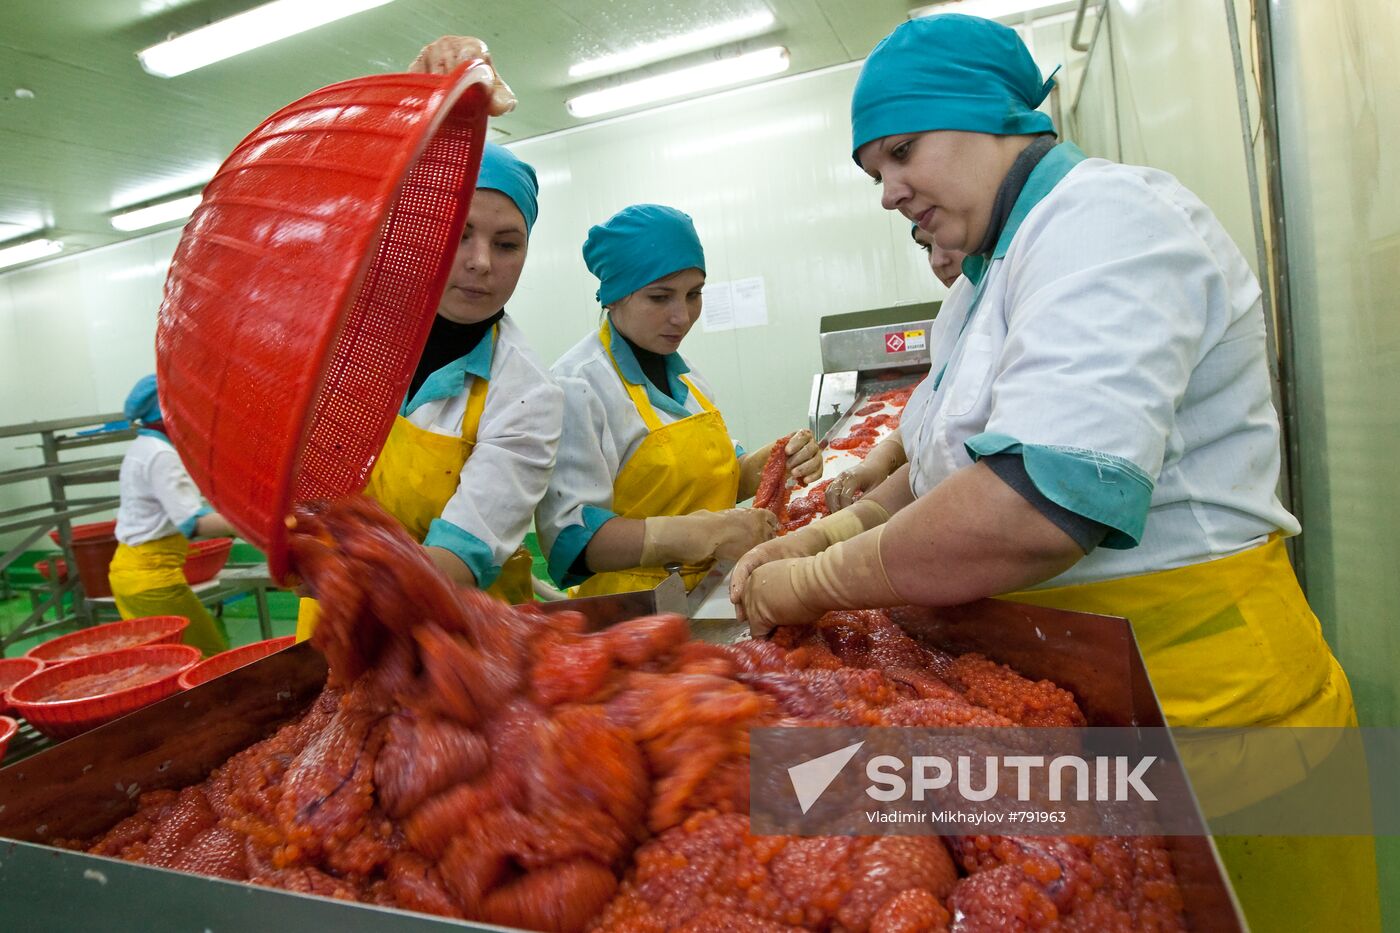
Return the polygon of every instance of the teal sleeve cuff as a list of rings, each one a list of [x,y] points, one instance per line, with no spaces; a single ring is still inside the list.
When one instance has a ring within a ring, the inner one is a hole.
[[[1021,455],[1027,474],[1041,494],[1063,508],[1108,527],[1109,531],[1100,546],[1123,550],[1135,548],[1141,540],[1154,486],[1153,481],[1131,461],[1104,453],[1083,449],[1025,444],[1008,435],[986,432],[970,438],[963,445],[974,462],[984,456],[1007,453]]]
[[[746,451],[741,444],[735,443],[735,450],[736,458],[741,458],[746,455]]]
[[[502,567],[495,564],[490,547],[480,539],[446,520],[439,518],[432,521],[423,543],[425,547],[440,547],[452,552],[464,562],[476,578],[478,587],[484,589],[492,585],[500,575]]]
[[[196,533],[198,520],[204,516],[213,513],[212,507],[204,506],[198,510],[188,519],[178,524],[177,529],[185,538],[192,539]]]
[[[610,510],[587,505],[582,508],[583,524],[568,526],[561,531],[555,540],[548,561],[548,571],[552,579],[561,587],[572,587],[584,582],[589,576],[575,573],[573,568],[596,532],[608,521],[618,516]]]

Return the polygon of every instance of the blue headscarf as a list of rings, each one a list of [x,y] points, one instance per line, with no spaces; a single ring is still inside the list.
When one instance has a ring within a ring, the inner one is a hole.
[[[137,382],[127,397],[123,407],[124,416],[130,421],[138,421],[148,423],[161,421],[162,415],[157,394],[156,376],[152,374],[143,377]]]
[[[1020,37],[1010,28],[990,20],[959,14],[940,14],[903,23],[876,46],[861,69],[852,97],[852,156],[867,142],[896,134],[955,129],[1003,136],[1055,132],[1049,116],[1036,110],[1054,86],[1054,77],[1042,81],[1040,71]]]
[[[486,143],[477,180],[477,189],[488,189],[498,191],[510,198],[520,211],[525,222],[527,238],[538,216],[538,182],[534,169],[505,148],[493,143]]]
[[[690,216],[676,209],[656,204],[638,204],[622,209],[602,224],[593,226],[583,247],[583,256],[589,271],[600,280],[596,297],[600,304],[607,306],[649,284],[674,273],[691,268],[706,271],[703,249]]]

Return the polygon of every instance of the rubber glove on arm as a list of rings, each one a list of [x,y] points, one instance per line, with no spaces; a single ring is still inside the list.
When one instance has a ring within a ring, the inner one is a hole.
[[[832,513],[848,507],[861,495],[868,492],[881,484],[892,474],[907,462],[900,432],[896,431],[875,446],[860,463],[839,475],[827,488],[825,495],[828,508]]]
[[[695,564],[711,558],[734,561],[755,546],[774,537],[778,530],[777,519],[771,512],[761,509],[730,509],[718,512],[698,511],[686,515],[648,517],[645,522],[639,566],[645,567],[662,566],[669,563]]]
[[[814,556],[775,561],[754,570],[742,591],[742,612],[756,636],[780,625],[810,623],[832,609],[866,609],[908,604],[934,607],[958,604],[1022,589],[1061,574],[1085,555],[1076,542],[980,462],[960,470],[926,494],[900,510],[886,523]]]
[[[824,517],[788,534],[760,544],[740,558],[731,576],[730,599],[737,606],[742,606],[745,587],[753,571],[768,563],[794,558],[813,556],[836,544],[854,537],[887,521],[891,515],[879,502],[863,500],[846,510]]]

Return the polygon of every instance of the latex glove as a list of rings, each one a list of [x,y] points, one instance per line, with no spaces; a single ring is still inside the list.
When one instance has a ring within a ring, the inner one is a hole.
[[[815,556],[774,561],[760,567],[753,572],[745,588],[739,619],[748,622],[753,637],[764,637],[778,626],[813,623],[828,611],[839,609],[881,608],[907,603],[895,591],[890,583],[880,556],[880,542],[886,526],[881,525],[872,531],[833,546]]]
[[[481,59],[490,64],[495,75],[488,112],[492,116],[500,116],[513,110],[517,102],[515,95],[496,69],[486,44],[478,38],[463,36],[443,36],[424,47],[407,69],[409,73],[446,75],[466,60]]]
[[[696,564],[711,558],[734,561],[755,546],[774,537],[778,530],[777,518],[765,509],[735,509],[717,511],[701,511],[679,516],[656,516],[645,519],[640,566],[647,567],[663,566],[668,563]]]
[[[809,429],[803,428],[794,433],[790,438],[785,448],[787,473],[805,484],[821,476],[823,464],[821,451]]]
[[[859,464],[839,475],[827,488],[825,496],[829,511],[833,513],[850,506],[857,498],[880,484],[907,461],[901,436],[896,432],[875,446]]]
[[[737,606],[742,606],[746,584],[754,571],[767,563],[794,558],[813,556],[836,544],[854,537],[887,521],[891,515],[880,503],[861,501],[851,508],[822,518],[785,535],[759,545],[740,558],[731,575],[730,600]]]

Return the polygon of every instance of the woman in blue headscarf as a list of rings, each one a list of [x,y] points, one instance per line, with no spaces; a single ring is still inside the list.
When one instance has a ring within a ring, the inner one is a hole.
[[[700,581],[716,559],[732,560],[776,532],[776,519],[768,510],[735,509],[737,502],[753,496],[773,443],[747,455],[731,438],[708,385],[680,354],[680,345],[700,315],[705,268],[703,249],[690,217],[679,210],[653,203],[629,206],[590,230],[583,252],[588,269],[600,280],[596,298],[608,313],[600,328],[565,354],[552,369],[565,393],[565,427],[554,477],[537,514],[537,525],[549,557],[550,574],[563,585],[580,584],[579,595],[599,595],[653,588],[667,576],[666,565],[679,565],[688,589]],[[786,471],[805,480],[820,475],[821,457],[809,430],[795,432],[785,444]]]
[[[186,580],[183,570],[191,538],[235,535],[230,523],[206,506],[165,431],[154,374],[139,379],[125,401],[123,414],[138,428],[137,436],[123,457],[119,473],[120,500],[115,532],[119,544],[109,567],[109,580],[116,606],[123,619],[162,615],[182,616],[190,620],[182,640],[209,655],[227,649],[227,637],[220,624],[207,611]]]
[[[431,561],[453,582],[483,588],[514,604],[533,599],[530,556],[521,546],[554,463],[563,410],[563,396],[505,309],[517,285],[526,258],[530,234],[537,217],[538,184],[533,168],[499,145],[486,144],[476,188],[439,308],[403,404],[365,491],[389,510],[422,545]],[[315,625],[315,602],[304,599],[298,621],[298,637],[309,637]]]
[[[757,549],[737,566],[731,595],[757,632],[812,621],[828,610],[914,605],[943,606],[1006,593],[1018,601],[1130,618],[1165,716],[1173,726],[1346,726],[1356,724],[1351,691],[1297,583],[1282,543],[1300,527],[1274,495],[1280,472],[1280,430],[1271,399],[1261,291],[1243,256],[1207,207],[1166,172],[1087,158],[1072,143],[1057,143],[1049,117],[1036,109],[1051,89],[1014,30],[976,17],[943,14],[902,24],[875,48],[862,69],[852,100],[853,158],[882,189],[882,203],[930,233],[939,247],[969,253],[962,267],[969,284],[949,295],[930,335],[932,369],[907,407],[901,426],[909,463],[853,507]],[[1366,888],[1336,883],[1329,893],[1290,884],[1248,889],[1247,906],[1265,916],[1290,916],[1293,928],[1324,928],[1301,920],[1350,901],[1349,923],[1365,914]],[[1308,871],[1320,848],[1294,848],[1277,858]]]

